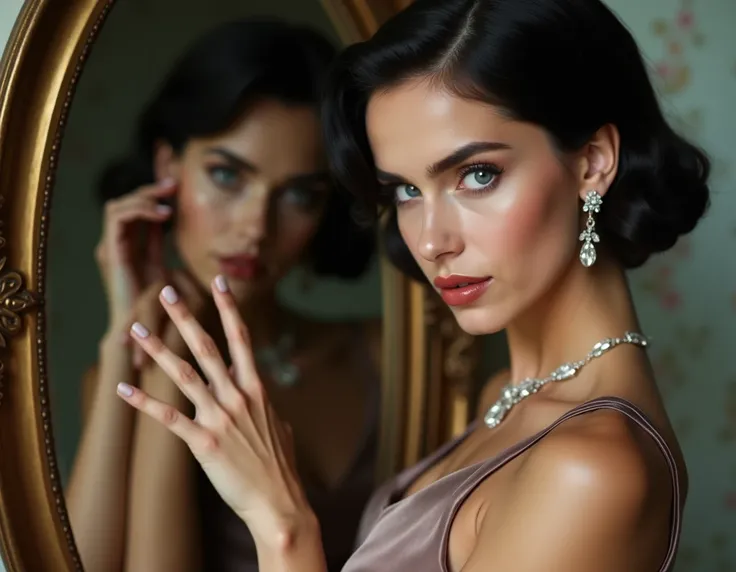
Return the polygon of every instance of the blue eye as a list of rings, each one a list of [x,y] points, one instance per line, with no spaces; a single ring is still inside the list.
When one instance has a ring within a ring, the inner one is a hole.
[[[466,174],[462,180],[463,187],[469,190],[481,190],[492,184],[497,174],[489,170],[479,168],[467,174]]]
[[[395,196],[396,202],[400,204],[421,196],[421,191],[416,187],[412,185],[406,184],[400,184],[395,187]]]
[[[229,167],[217,166],[209,169],[209,173],[212,180],[219,186],[231,189],[235,187],[239,184],[240,179],[238,170]]]

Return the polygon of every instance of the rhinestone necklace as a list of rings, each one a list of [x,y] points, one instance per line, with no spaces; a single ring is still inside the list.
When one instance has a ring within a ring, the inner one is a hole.
[[[583,367],[593,360],[619,345],[624,344],[631,344],[644,348],[648,346],[647,338],[641,334],[633,332],[626,332],[622,338],[607,338],[596,343],[584,359],[563,364],[545,378],[527,378],[517,385],[509,384],[502,389],[500,399],[489,408],[484,418],[485,423],[490,429],[498,426],[512,408],[524,399],[537,392],[550,382],[567,380],[576,376]]]

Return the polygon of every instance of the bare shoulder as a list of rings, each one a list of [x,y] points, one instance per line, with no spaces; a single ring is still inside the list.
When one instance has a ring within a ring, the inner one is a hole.
[[[665,461],[655,444],[624,416],[614,411],[598,411],[567,421],[532,449],[521,472],[522,479],[536,480],[543,475],[548,487],[554,487],[558,494],[587,495],[597,503],[603,502],[611,505],[612,509],[622,511],[634,509],[642,504],[648,496],[648,492],[667,472]]]
[[[492,510],[485,511],[465,570],[472,572],[483,570],[492,559],[501,569],[581,572],[594,569],[603,572],[626,570],[636,572],[655,569],[661,563],[668,544],[672,497],[667,465],[655,445],[622,415],[612,411],[597,411],[568,421],[535,445],[521,461],[504,500],[503,513]],[[524,549],[528,538],[538,539],[533,552]]]

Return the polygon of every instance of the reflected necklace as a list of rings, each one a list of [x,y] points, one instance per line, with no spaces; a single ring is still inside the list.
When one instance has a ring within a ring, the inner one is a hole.
[[[527,378],[517,385],[509,384],[502,389],[500,399],[489,408],[483,420],[489,429],[498,426],[512,408],[524,399],[537,392],[550,382],[567,380],[577,376],[580,370],[591,361],[619,345],[624,344],[631,344],[644,348],[648,346],[647,338],[641,334],[633,332],[626,332],[622,338],[607,338],[596,343],[584,359],[563,364],[545,378]]]
[[[288,388],[297,384],[300,378],[300,372],[299,367],[292,363],[291,357],[295,344],[295,336],[291,333],[284,333],[275,344],[257,349],[254,352],[255,362],[266,371],[271,379],[280,387]]]

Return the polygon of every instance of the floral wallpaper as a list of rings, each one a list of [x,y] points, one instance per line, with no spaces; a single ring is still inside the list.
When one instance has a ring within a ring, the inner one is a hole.
[[[732,108],[736,100],[736,1],[724,0],[606,0],[635,35],[649,63],[665,110],[679,130],[702,146],[713,160],[712,205],[706,218],[693,234],[681,240],[671,252],[661,255],[631,275],[632,286],[646,333],[652,337],[651,353],[664,397],[684,450],[690,477],[690,490],[686,508],[681,548],[676,570],[680,572],[736,572],[736,360],[733,349],[736,338],[736,114]]]

